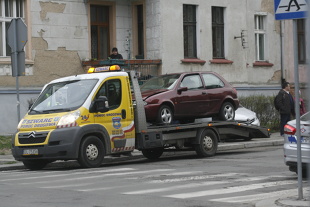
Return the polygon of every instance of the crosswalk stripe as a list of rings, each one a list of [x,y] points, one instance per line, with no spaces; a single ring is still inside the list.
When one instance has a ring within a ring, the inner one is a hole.
[[[124,172],[116,173],[111,173],[98,175],[83,177],[79,177],[78,180],[83,180],[99,178],[108,177],[112,176],[113,177],[129,175],[139,174],[148,173],[155,173],[169,171],[173,171],[173,169],[158,169],[156,170],[137,171]],[[28,183],[20,183],[25,185],[30,184],[37,184],[52,183],[59,182],[70,181],[74,181],[78,178],[69,178],[65,179],[58,180],[44,181],[40,181]]]
[[[224,177],[228,177],[238,175],[242,175],[238,173],[227,173],[225,174],[210,175],[194,176],[186,177],[170,179],[167,179],[155,180],[149,182],[154,184],[157,183],[168,183],[184,181],[201,180],[213,178]]]
[[[290,196],[297,195],[297,189],[289,189],[287,190],[283,190],[271,192],[258,194],[252,195],[241,196],[229,197],[215,199],[211,199],[210,201],[221,202],[235,203],[246,202],[255,201],[264,199],[268,199],[274,197],[290,195]]]
[[[126,179],[134,180],[141,179],[154,178],[164,176],[175,176],[190,175],[201,174],[204,172],[202,171],[185,171],[187,172],[182,172],[168,173],[164,174],[152,175],[146,175],[142,177],[136,177],[128,178]]]
[[[215,189],[211,190],[201,191],[186,193],[177,194],[169,195],[164,196],[164,197],[177,198],[182,199],[198,197],[214,195],[220,195],[232,193],[241,192],[258,189],[263,188],[271,187],[275,186],[293,184],[297,182],[295,181],[278,181],[276,182],[268,182],[256,184],[247,185],[243,186],[227,187],[228,188]]]
[[[95,184],[93,183],[84,183],[82,184],[73,184],[65,185],[51,186],[47,186],[41,187],[39,188],[50,189],[65,188],[72,187],[80,187]]]
[[[121,194],[133,195],[142,194],[154,193],[159,192],[163,192],[173,190],[184,189],[197,187],[208,186],[220,184],[224,184],[229,182],[221,181],[208,181],[210,182],[198,183],[194,183],[182,185],[177,185],[169,187],[161,188],[152,189],[136,191],[125,192]]]
[[[87,171],[71,173],[56,174],[48,175],[27,177],[15,178],[0,180],[0,182],[12,181],[23,180],[29,180],[34,179],[47,178],[60,177],[76,175],[94,174],[95,173],[108,173],[118,171],[116,172],[123,171],[128,171],[135,170],[132,168],[119,168],[117,169],[110,169],[95,171]]]
[[[158,192],[162,192],[172,190],[182,189],[198,187],[215,185],[219,184],[223,184],[232,183],[228,181],[207,181],[209,182],[195,183],[181,185],[177,185],[169,187],[161,188],[155,188],[144,190],[135,191],[125,192],[121,194],[129,194],[127,195],[134,194],[145,194]],[[260,177],[241,178],[234,180],[234,182],[247,182],[258,181],[263,180],[270,179],[270,177],[262,176],[258,176]],[[274,176],[274,178],[277,177],[282,178],[287,176]]]

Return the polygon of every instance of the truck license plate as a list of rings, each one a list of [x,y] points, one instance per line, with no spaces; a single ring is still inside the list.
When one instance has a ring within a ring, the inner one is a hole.
[[[38,155],[39,154],[38,149],[24,149],[23,151],[23,155]]]

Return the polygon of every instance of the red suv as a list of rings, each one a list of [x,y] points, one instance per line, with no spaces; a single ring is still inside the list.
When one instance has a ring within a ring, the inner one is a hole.
[[[177,120],[182,123],[192,122],[197,118],[213,117],[220,120],[229,121],[234,120],[235,112],[239,105],[239,101],[237,97],[237,91],[225,79],[215,72],[186,72],[184,73],[180,73],[168,74],[153,78],[144,83],[141,87],[142,97],[145,103],[145,108],[147,121],[160,124],[170,124]]]

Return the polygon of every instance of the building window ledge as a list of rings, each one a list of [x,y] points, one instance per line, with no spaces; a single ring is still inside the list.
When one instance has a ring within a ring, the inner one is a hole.
[[[187,58],[185,59],[181,59],[181,62],[184,63],[188,63],[199,64],[203,65],[207,62],[204,60],[203,60],[195,58]]]
[[[274,64],[264,61],[257,61],[253,63],[253,67],[272,67]]]
[[[233,62],[233,61],[225,59],[213,59],[209,61],[211,64],[232,64]]]

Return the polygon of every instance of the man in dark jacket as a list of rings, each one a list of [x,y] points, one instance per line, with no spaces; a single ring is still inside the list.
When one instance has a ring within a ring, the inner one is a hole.
[[[123,59],[122,55],[118,53],[118,49],[117,48],[113,48],[112,51],[112,53],[109,57],[109,59]]]
[[[291,120],[291,115],[295,116],[294,104],[294,100],[291,94],[290,93],[290,84],[287,82],[283,82],[282,84],[282,88],[279,92],[279,96],[280,98],[276,101],[278,102],[277,105],[279,106],[280,118],[280,135],[283,136],[284,134],[284,127],[287,122]]]

